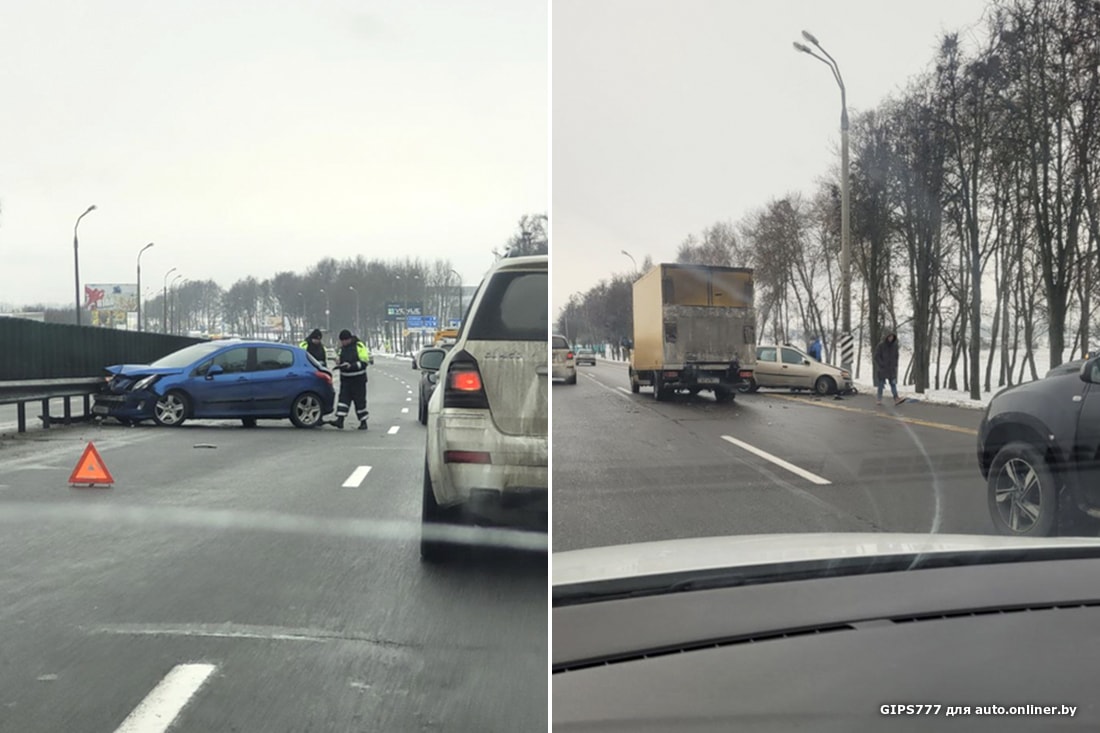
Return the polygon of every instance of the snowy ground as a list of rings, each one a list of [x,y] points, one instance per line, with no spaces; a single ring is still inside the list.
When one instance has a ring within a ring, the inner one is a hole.
[[[912,400],[975,409],[984,409],[994,395],[1003,388],[995,385],[1000,361],[997,354],[994,359],[992,380],[994,389],[988,393],[983,392],[981,400],[972,400],[967,392],[941,389],[937,390],[929,390],[922,394],[917,394],[913,385],[898,385],[899,395]],[[875,391],[871,376],[871,352],[864,351],[860,363],[859,376],[854,381],[860,392],[869,394]],[[1040,378],[1049,370],[1049,350],[1038,350],[1034,355],[1036,367]],[[899,372],[904,372],[913,354],[902,346],[900,354]],[[985,349],[982,353],[981,372],[984,381],[985,367],[989,352]],[[941,366],[941,376],[946,374],[949,361],[945,360]],[[624,364],[627,362],[606,358],[607,362]],[[958,380],[962,382],[961,365],[958,371]],[[605,347],[604,355],[611,353],[610,347]],[[889,395],[888,384],[884,394]],[[1016,367],[1018,374],[1019,362]]]

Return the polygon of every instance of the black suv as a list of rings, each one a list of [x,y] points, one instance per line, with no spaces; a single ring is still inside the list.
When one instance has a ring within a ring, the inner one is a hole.
[[[1051,370],[1043,379],[1004,389],[991,400],[980,425],[977,445],[980,470],[987,483],[987,502],[996,529],[1003,534],[1039,536],[1083,533],[1082,519],[1100,518],[1100,357],[1094,356],[1086,360],[1069,363]]]

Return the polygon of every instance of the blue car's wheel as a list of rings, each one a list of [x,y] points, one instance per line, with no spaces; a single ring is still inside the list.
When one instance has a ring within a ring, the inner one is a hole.
[[[295,426],[301,428],[313,428],[321,424],[324,414],[321,397],[310,392],[301,394],[295,399],[291,409],[290,419]]]
[[[173,427],[178,427],[187,419],[189,406],[187,397],[184,393],[177,391],[172,391],[160,397],[154,405],[153,416],[158,425]]]

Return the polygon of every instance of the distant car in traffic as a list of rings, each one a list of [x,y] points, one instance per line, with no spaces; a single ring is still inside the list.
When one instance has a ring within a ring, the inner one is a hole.
[[[978,430],[977,453],[980,472],[987,482],[987,504],[996,530],[1007,535],[1046,536],[1058,533],[1076,533],[1074,525],[1095,525],[1095,521],[1081,521],[1091,517],[1100,517],[1100,357],[1054,368],[1042,379],[1010,387],[998,393],[988,405]]]
[[[561,335],[553,335],[552,340],[553,370],[552,375],[553,379],[564,380],[565,384],[573,385],[577,383],[576,362],[575,354],[566,338]]]
[[[785,388],[795,390],[812,390],[820,395],[843,394],[855,391],[850,372],[834,366],[820,362],[799,349],[789,345],[763,345],[756,348],[756,361],[751,379],[743,382],[739,388],[740,392],[754,392],[761,388]]]
[[[592,349],[582,348],[577,350],[575,357],[575,364],[578,366],[588,364],[586,365],[596,366],[596,357],[595,353]]]
[[[428,404],[438,382],[438,372],[444,359],[451,348],[453,344],[446,344],[422,349],[414,359],[412,368],[420,371],[418,419],[421,424],[426,425]]]
[[[441,364],[439,385],[427,405],[428,433],[423,488],[421,558],[429,562],[449,559],[462,545],[453,528],[466,523],[514,525],[546,532],[548,513],[548,256],[502,258],[478,287],[459,338]]]
[[[325,414],[331,412],[335,397],[331,372],[299,347],[268,342],[221,340],[196,344],[167,355],[149,365],[116,365],[105,368],[110,375],[101,393],[95,395],[93,415],[115,418],[126,425],[152,419],[161,426],[179,426],[189,419],[239,419],[247,426],[255,426],[257,419],[289,419],[297,427],[306,428],[320,425]]]

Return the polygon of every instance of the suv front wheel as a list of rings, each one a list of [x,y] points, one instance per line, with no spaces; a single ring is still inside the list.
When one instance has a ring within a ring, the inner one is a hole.
[[[1058,486],[1044,455],[1027,443],[1016,441],[1006,445],[999,450],[991,465],[987,485],[987,500],[992,520],[998,533],[1015,536],[1051,536],[1056,529],[1058,509]]]

